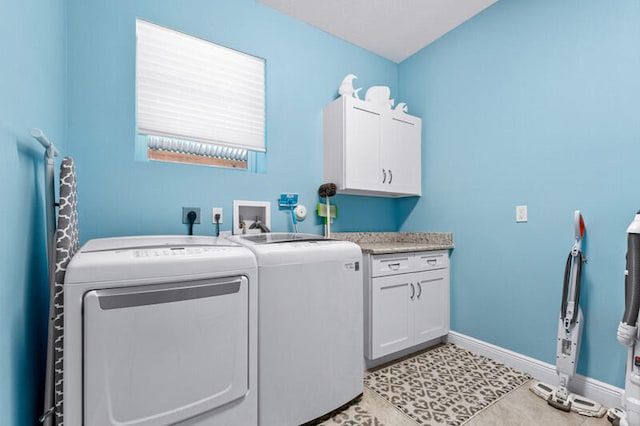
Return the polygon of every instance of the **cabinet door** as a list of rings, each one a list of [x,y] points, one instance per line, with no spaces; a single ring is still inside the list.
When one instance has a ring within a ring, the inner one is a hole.
[[[360,190],[377,190],[381,185],[380,152],[379,148],[382,134],[381,126],[382,122],[380,113],[363,109],[356,106],[347,107],[346,126],[345,169],[345,188]]]
[[[411,312],[411,299],[412,292],[410,284],[410,278],[414,274],[402,274],[404,275],[389,276],[372,279],[371,310],[371,358],[374,359],[411,346],[413,342],[413,320]]]
[[[412,274],[412,281],[416,283],[416,296],[412,303],[415,332],[415,345],[447,334],[449,330],[449,268],[435,270],[420,272]]]
[[[421,120],[408,116],[392,117],[385,121],[384,131],[380,151],[380,162],[383,170],[384,190],[406,194],[421,195]]]

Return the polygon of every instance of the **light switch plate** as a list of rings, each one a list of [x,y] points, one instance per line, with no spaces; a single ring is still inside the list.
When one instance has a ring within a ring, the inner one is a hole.
[[[517,206],[516,207],[516,222],[527,222],[528,220],[528,216],[527,205],[519,205]]]

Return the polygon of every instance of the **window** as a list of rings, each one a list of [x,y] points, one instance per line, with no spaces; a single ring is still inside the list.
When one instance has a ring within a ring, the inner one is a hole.
[[[136,23],[137,35],[136,81],[137,113],[137,131],[145,142],[148,158],[153,160],[174,161],[242,168],[246,168],[252,153],[265,151],[265,110],[264,106],[265,68],[264,60],[176,31],[138,19]]]

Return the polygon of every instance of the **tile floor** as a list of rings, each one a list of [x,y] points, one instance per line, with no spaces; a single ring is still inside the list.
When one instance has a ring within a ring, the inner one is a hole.
[[[567,413],[550,407],[544,400],[532,393],[529,389],[531,382],[527,382],[492,405],[479,413],[464,425],[469,426],[487,426],[491,425],[500,426],[514,425],[531,426],[561,425],[574,426],[580,425],[587,426],[611,426],[607,418],[595,418],[587,417],[574,413]]]
[[[546,402],[532,393],[529,388],[531,382],[527,382],[473,417],[463,425],[468,426],[607,426],[611,425],[606,418],[592,418],[573,413],[566,413],[548,406]],[[415,426],[419,424],[374,392],[366,387],[360,404],[367,414],[352,416],[348,421],[340,421],[338,417],[322,423],[323,426],[347,425],[352,426]]]
[[[406,381],[399,370],[401,361],[391,365],[393,372],[392,376],[398,376],[398,380],[392,379],[389,389],[377,387],[371,380],[371,371],[369,374],[361,401],[322,423],[321,426],[426,426],[461,425],[468,426],[579,426],[606,426],[611,425],[606,418],[592,418],[573,413],[568,413],[555,409],[530,391],[532,381],[525,375],[524,380],[520,380],[523,373],[505,370],[501,365],[485,358],[462,350],[454,346],[438,348],[439,355],[430,357],[427,364],[429,369],[440,370],[450,368],[455,362],[454,357],[461,361],[468,357],[477,362],[472,371],[483,370],[484,378],[488,372],[509,377],[508,383],[514,384],[514,377],[519,381],[483,406],[487,407],[460,422],[449,416],[439,419],[432,414],[421,417],[411,410],[404,412],[398,406],[407,407],[407,398],[413,400],[419,399],[419,405],[431,408],[439,407],[437,401],[426,394],[422,397],[408,394],[408,390],[397,386],[398,382]],[[432,388],[434,381],[420,382],[417,386],[413,377],[413,390],[419,389]],[[459,392],[466,392],[462,387],[453,388],[447,383],[448,399]],[[432,375],[436,377],[446,377],[437,372],[428,372],[424,369],[419,376]],[[499,388],[506,382],[492,380],[498,376],[491,378],[490,382]],[[394,400],[396,405],[392,404],[388,399]],[[413,418],[405,413],[412,412]],[[388,391],[380,393],[380,389]]]

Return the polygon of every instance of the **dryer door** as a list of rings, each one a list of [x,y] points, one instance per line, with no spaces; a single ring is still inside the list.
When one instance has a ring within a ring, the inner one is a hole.
[[[215,408],[245,395],[248,389],[248,281],[245,276],[183,283],[159,284],[89,291],[84,297],[84,425],[168,425]]]

